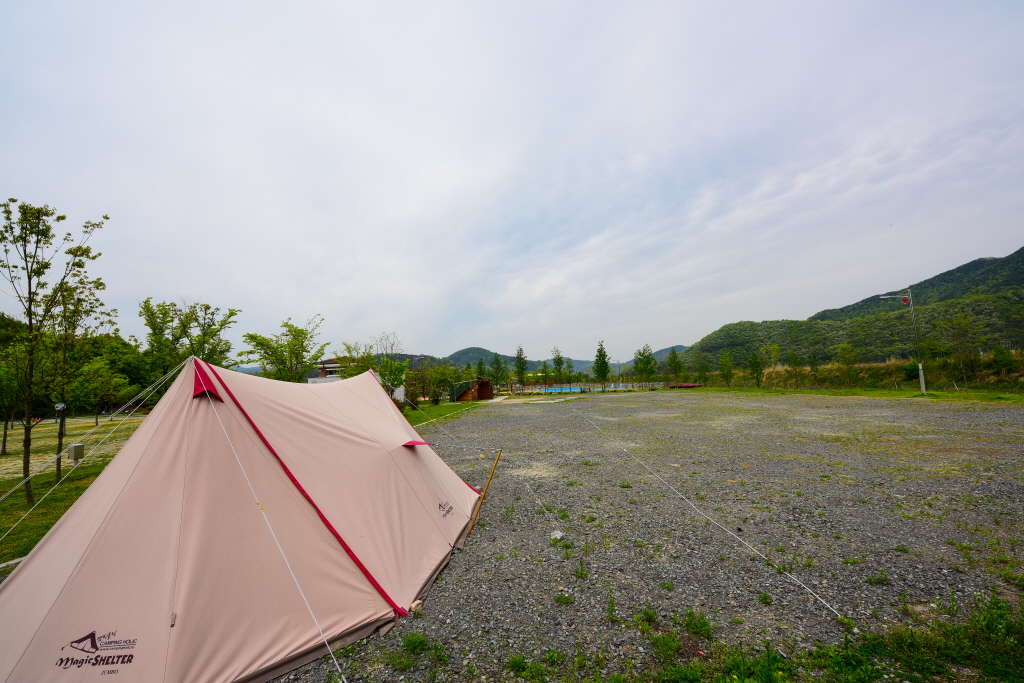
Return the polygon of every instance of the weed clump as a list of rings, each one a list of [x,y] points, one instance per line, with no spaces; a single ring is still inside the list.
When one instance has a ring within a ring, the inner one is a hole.
[[[710,622],[704,614],[688,609],[683,618],[683,628],[693,635],[707,639],[711,639],[713,636],[712,626]]]

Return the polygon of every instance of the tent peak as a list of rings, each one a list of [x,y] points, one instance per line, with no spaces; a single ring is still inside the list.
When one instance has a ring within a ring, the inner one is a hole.
[[[193,398],[205,393],[222,402],[224,401],[219,394],[210,376],[202,366],[199,358],[193,357],[192,360],[195,371],[193,393]]]

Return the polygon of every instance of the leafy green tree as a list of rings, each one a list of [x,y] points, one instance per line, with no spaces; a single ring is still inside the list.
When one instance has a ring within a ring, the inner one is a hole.
[[[337,373],[344,378],[352,377],[377,368],[377,359],[373,352],[374,348],[372,344],[363,344],[359,342],[342,342],[343,352],[334,352],[337,356],[336,360],[341,366]]]
[[[428,395],[433,405],[438,405],[441,399],[445,393],[450,393],[454,385],[460,378],[460,373],[459,369],[453,366],[445,364],[428,367],[426,371],[427,379]]]
[[[297,326],[291,323],[289,318],[281,323],[282,333],[268,337],[254,333],[243,334],[243,339],[251,348],[238,355],[247,361],[254,360],[261,368],[260,375],[273,379],[291,382],[304,382],[308,374],[317,367],[329,343],[317,344],[316,339],[323,318],[317,315],[308,321],[304,327]]]
[[[761,353],[768,368],[775,368],[779,363],[781,356],[781,350],[778,344],[774,343],[769,343],[761,348]]]
[[[467,361],[462,371],[462,380],[472,380],[476,374],[471,362]]]
[[[488,373],[482,357],[478,359],[476,366],[476,377],[487,377]]]
[[[550,379],[551,369],[546,359],[542,363],[538,374],[544,386],[547,386]]]
[[[803,365],[803,360],[797,350],[792,350],[787,357],[787,367],[786,371],[787,377],[787,383],[799,388]]]
[[[111,407],[113,403],[126,401],[138,392],[138,387],[131,385],[126,377],[114,371],[104,356],[96,356],[86,363],[77,375],[70,389],[73,402],[79,405],[87,405],[93,409],[95,424],[98,425],[99,415],[105,407]]]
[[[649,344],[645,344],[641,349],[635,351],[633,359],[633,369],[640,379],[641,383],[647,382],[652,375],[656,372],[657,367],[657,363],[652,350]]]
[[[27,505],[34,504],[30,476],[33,417],[33,410],[41,389],[38,374],[43,364],[45,351],[44,338],[58,302],[53,294],[84,271],[87,263],[99,257],[85,242],[109,219],[104,214],[103,221],[88,221],[83,224],[80,237],[76,240],[69,231],[59,238],[53,227],[67,218],[48,206],[36,207],[13,198],[0,204],[4,220],[0,232],[0,248],[4,252],[0,262],[0,276],[5,280],[21,314],[23,326],[16,338],[21,350],[16,357],[22,361],[16,366],[17,384],[20,389],[20,405],[23,410],[22,470]]]
[[[103,326],[113,326],[116,310],[107,311],[97,293],[106,287],[101,279],[88,279],[84,269],[73,274],[71,278],[55,287],[51,295],[56,300],[45,339],[44,385],[51,401],[55,402],[58,421],[56,453],[60,454],[63,450],[66,410],[71,399],[70,388],[76,376],[88,358],[85,352],[89,339],[97,334]],[[62,458],[57,458],[55,465],[55,480],[59,482],[61,478]]]
[[[565,370],[570,388],[574,382],[575,374],[574,361],[570,358],[566,358],[565,363]]]
[[[563,382],[563,373],[565,364],[565,360],[557,346],[555,346],[552,351],[552,364],[554,371],[554,379],[556,384],[561,385]]]
[[[697,379],[699,384],[706,386],[708,383],[710,375],[710,367],[706,359],[702,355],[697,362]]]
[[[976,319],[972,312],[964,307],[960,307],[950,320],[940,321],[939,326],[940,333],[952,349],[954,362],[959,369],[962,376],[965,388],[968,384],[968,375],[980,371],[980,357],[979,348],[984,342],[984,323]]]
[[[139,314],[147,328],[146,345],[143,354],[150,366],[150,381],[158,379],[189,357],[194,356],[215,365],[232,368],[237,362],[231,358],[232,344],[223,336],[241,310],[230,308],[223,315],[220,308],[199,302],[184,302],[180,305],[172,302],[153,302],[152,296],[141,301]]]
[[[834,350],[834,359],[843,369],[843,373],[848,387],[852,386],[854,370],[858,360],[858,355],[856,349],[850,343],[844,343],[836,346]]]
[[[18,363],[15,355],[20,352],[19,344],[8,341],[0,347],[0,408],[3,412],[4,424],[2,439],[0,443],[0,457],[7,457],[8,432],[14,421],[18,410],[21,397],[20,387],[18,385]]]
[[[681,359],[674,346],[670,350],[666,360],[666,369],[669,377],[674,379],[682,373],[683,364]]]
[[[525,388],[526,377],[528,368],[528,361],[521,344],[517,349],[514,360],[514,372],[521,391]]]
[[[760,356],[757,352],[753,352],[747,362],[749,374],[754,381],[757,388],[761,388],[764,377],[764,365]]]
[[[602,340],[599,343],[596,353],[593,368],[593,372],[595,380],[602,385],[602,390],[607,383],[611,370],[609,358]]]
[[[393,399],[398,388],[404,386],[409,363],[408,360],[404,361],[395,361],[385,356],[380,359],[378,373],[383,386],[391,397]]]
[[[731,387],[731,383],[734,375],[734,360],[732,352],[727,350],[720,355],[719,362],[719,373],[721,377],[726,383],[727,387]]]
[[[814,385],[818,385],[819,367],[817,359],[813,354],[808,356],[807,363],[810,376]]]
[[[491,378],[496,388],[508,384],[509,380],[509,364],[495,352],[492,357],[489,369]]]

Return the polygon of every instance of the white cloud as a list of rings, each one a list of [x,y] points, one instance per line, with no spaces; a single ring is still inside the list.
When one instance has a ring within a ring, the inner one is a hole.
[[[0,193],[56,206],[78,221],[109,212],[113,220],[95,242],[105,253],[100,266],[126,331],[140,332],[133,310],[139,298],[194,298],[243,309],[238,331],[270,332],[283,319],[325,315],[324,332],[336,344],[395,329],[413,351],[443,354],[473,344],[509,353],[521,342],[531,357],[544,357],[555,344],[572,357],[590,357],[599,338],[622,358],[643,344],[692,343],[722,324],[741,319],[798,318],[932,275],[981,255],[1003,255],[1020,247],[1024,137],[1020,7],[865,3],[848,6],[740,3],[724,5],[545,3],[492,6],[473,4],[210,3],[174,6],[51,2],[0,9]]]

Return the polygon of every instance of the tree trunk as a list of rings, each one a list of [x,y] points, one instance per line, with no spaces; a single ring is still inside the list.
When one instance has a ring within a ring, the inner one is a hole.
[[[26,503],[30,506],[34,505],[34,500],[30,478],[31,460],[31,432],[32,428],[31,405],[29,402],[26,408],[26,413],[24,426],[23,447],[23,468],[24,488],[26,496]]]
[[[61,453],[63,449],[63,441],[65,429],[65,420],[64,411],[63,409],[59,411],[58,422],[57,445],[56,450],[57,456],[55,470],[55,483],[59,483],[62,477],[61,466],[62,462]]]
[[[0,445],[0,457],[7,456],[7,447],[8,431],[10,423],[10,419],[9,416],[5,416],[2,440],[2,445]]]

